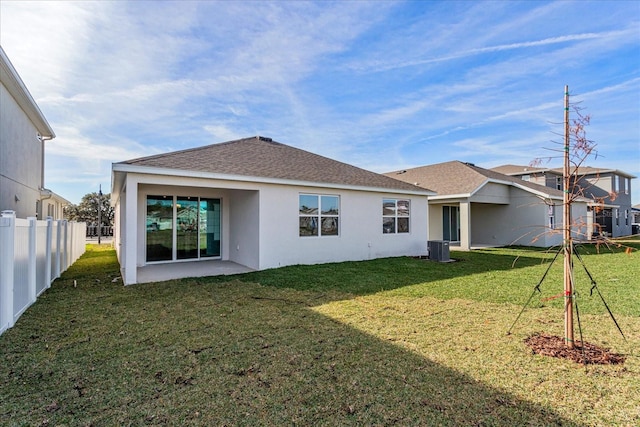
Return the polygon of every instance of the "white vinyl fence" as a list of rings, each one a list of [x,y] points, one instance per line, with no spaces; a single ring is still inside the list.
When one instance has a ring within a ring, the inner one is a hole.
[[[85,251],[86,223],[68,222],[64,220],[54,221],[49,217],[45,220],[38,221],[34,218],[22,219],[15,217],[14,211],[1,211],[0,216],[0,334],[14,325],[17,320],[36,299],[43,292],[48,288],[55,279],[78,259]]]

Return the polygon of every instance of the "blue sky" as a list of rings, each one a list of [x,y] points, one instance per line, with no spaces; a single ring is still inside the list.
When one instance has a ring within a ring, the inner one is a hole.
[[[75,204],[89,191],[110,191],[111,162],[258,135],[378,172],[455,160],[468,161],[487,168],[507,163],[528,164],[536,158],[550,156],[562,130],[564,84],[569,85],[571,96],[592,119],[586,135],[597,143],[598,157],[587,160],[588,166],[619,169],[640,177],[640,1],[569,2],[461,1],[230,2],[0,1],[0,42],[58,136],[46,144],[46,186]],[[633,204],[640,203],[640,179],[632,180]],[[561,167],[560,158],[543,165]]]

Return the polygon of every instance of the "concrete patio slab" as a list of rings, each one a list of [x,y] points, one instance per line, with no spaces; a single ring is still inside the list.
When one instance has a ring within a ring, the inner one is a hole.
[[[153,264],[137,268],[137,283],[143,283],[156,282],[189,277],[199,277],[240,274],[255,271],[247,267],[230,261],[216,260],[207,260],[205,261],[175,262],[171,263]]]

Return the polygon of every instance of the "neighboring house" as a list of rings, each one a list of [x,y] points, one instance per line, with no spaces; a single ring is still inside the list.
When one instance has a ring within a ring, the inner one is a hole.
[[[594,234],[603,234],[609,237],[618,237],[632,234],[631,180],[637,177],[619,170],[589,167],[585,166],[578,168],[577,181],[573,179],[570,185],[574,193],[592,200],[588,207],[595,220]],[[561,190],[563,186],[563,168],[544,168],[516,165],[504,165],[492,169],[492,170],[527,181],[537,183]]]
[[[126,285],[144,281],[144,274],[160,264],[181,270],[180,277],[218,274],[222,265],[231,262],[256,270],[295,264],[312,264],[396,256],[415,256],[425,254],[427,249],[428,197],[430,191],[343,163],[261,137],[244,139],[115,163],[112,168],[112,203],[115,208],[115,245]],[[192,261],[189,269],[179,262]]]
[[[562,244],[562,214],[563,192],[538,185],[459,161],[451,161],[444,163],[385,173],[387,176],[436,191],[437,195],[429,197],[429,239],[450,241],[452,245],[468,250],[474,247],[517,245],[548,247]],[[581,201],[574,204],[572,211],[574,223],[583,225],[576,228],[575,237],[584,239],[587,222],[587,204]]]
[[[48,207],[44,207],[42,201],[47,199],[54,204],[54,210],[60,213],[55,219],[62,218],[60,204],[69,203],[60,198],[53,198],[53,193],[44,187],[44,142],[56,137],[52,129],[2,48],[0,48],[0,210],[14,210],[17,218],[36,217],[43,220],[48,214]]]
[[[639,204],[632,206],[631,214],[632,216],[632,233],[635,234],[640,234],[640,204]]]
[[[50,217],[54,220],[59,220],[64,219],[64,207],[73,204],[61,196],[49,190],[46,189],[41,192],[42,196],[41,203],[41,207],[42,215],[39,215],[39,218],[43,218]]]

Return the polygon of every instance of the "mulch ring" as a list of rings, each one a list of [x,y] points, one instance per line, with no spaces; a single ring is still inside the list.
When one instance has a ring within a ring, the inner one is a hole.
[[[524,340],[525,344],[532,348],[533,354],[568,359],[578,363],[587,364],[599,364],[603,365],[610,364],[623,364],[626,358],[624,355],[611,352],[609,349],[600,347],[589,343],[584,343],[576,341],[574,348],[570,349],[566,347],[564,338],[537,333]]]

